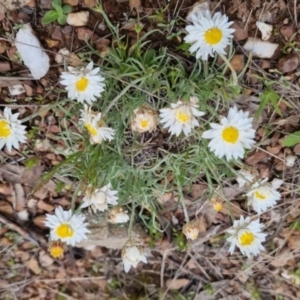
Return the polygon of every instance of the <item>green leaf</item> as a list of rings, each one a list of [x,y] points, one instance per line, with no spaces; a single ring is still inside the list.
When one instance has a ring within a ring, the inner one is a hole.
[[[64,14],[70,13],[72,11],[72,7],[69,5],[64,5],[62,8]]]
[[[62,6],[62,1],[60,0],[54,0],[52,1],[52,5],[54,8],[53,3],[57,5]]]
[[[53,10],[51,10],[47,12],[42,19],[42,23],[44,24],[48,24],[54,21],[58,18],[58,14],[57,11]]]
[[[259,116],[262,112],[265,107],[270,103],[278,114],[281,116],[283,115],[278,107],[278,101],[280,98],[280,97],[275,91],[271,90],[267,90],[260,96],[261,100],[256,116]]]
[[[287,147],[291,147],[299,143],[300,143],[300,131],[298,131],[288,135],[284,138],[283,145]]]
[[[63,10],[61,6],[55,3],[54,2],[53,0],[52,5],[55,10],[56,10],[59,15],[63,15]]]
[[[66,23],[67,17],[67,16],[63,14],[64,15],[60,15],[57,20],[60,25],[64,25]]]

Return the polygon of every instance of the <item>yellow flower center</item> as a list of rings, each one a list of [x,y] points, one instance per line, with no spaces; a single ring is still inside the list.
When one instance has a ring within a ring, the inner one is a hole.
[[[6,138],[10,136],[11,134],[11,129],[9,123],[5,120],[0,120],[0,138]]]
[[[190,120],[190,115],[181,111],[179,111],[176,116],[176,118],[179,122],[184,124],[189,122]]]
[[[223,35],[222,31],[218,28],[214,27],[215,28],[211,28],[205,32],[204,36],[206,41],[209,45],[214,45],[218,44],[221,40],[223,36]]]
[[[74,235],[74,231],[70,225],[65,223],[63,224],[62,224],[58,227],[56,231],[57,235],[61,238],[68,238],[73,236]]]
[[[86,123],[88,124],[85,124],[85,126],[90,134],[92,136],[96,136],[97,134],[97,129],[96,131],[95,127],[93,127],[90,123]]]
[[[85,91],[88,85],[88,79],[84,77],[81,77],[76,83],[76,87],[78,91],[82,92]]]
[[[238,140],[239,136],[239,131],[234,127],[230,126],[225,128],[222,133],[222,138],[227,142],[233,144]]]
[[[266,196],[265,196],[259,192],[257,190],[255,193],[256,198],[258,198],[260,200],[265,200],[266,198]]]
[[[50,250],[50,253],[53,258],[57,258],[61,257],[64,253],[64,248],[58,245],[54,246],[52,246]]]
[[[142,120],[141,120],[140,125],[144,130],[147,126],[148,128],[149,122],[149,121],[145,119],[144,119]]]
[[[217,202],[213,204],[213,208],[218,212],[220,212],[221,211],[223,206],[221,202]]]
[[[240,236],[239,241],[240,239],[240,244],[243,246],[247,246],[251,245],[254,241],[255,237],[251,232],[245,232]]]

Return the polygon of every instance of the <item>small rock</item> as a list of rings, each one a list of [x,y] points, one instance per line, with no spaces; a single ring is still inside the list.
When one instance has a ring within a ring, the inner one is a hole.
[[[16,96],[21,94],[24,93],[25,93],[25,89],[24,89],[23,85],[19,84],[15,85],[13,85],[8,87],[9,91],[12,96]]]
[[[72,6],[77,6],[78,4],[78,0],[63,0],[62,3],[65,4]]]
[[[51,35],[51,38],[56,40],[61,41],[63,38],[63,34],[61,28],[59,26],[55,26],[53,31]]]
[[[256,56],[262,58],[271,58],[274,54],[279,45],[275,43],[271,43],[267,41],[263,41],[257,38],[255,38],[249,37],[247,41],[243,47],[244,51],[251,52],[253,56]]]
[[[295,33],[296,31],[295,24],[292,22],[286,25],[283,25],[280,29],[280,33],[289,40]]]
[[[48,38],[45,39],[47,45],[49,48],[53,48],[57,46],[59,43],[59,41]]]
[[[11,69],[10,63],[6,61],[4,62],[5,61],[1,61],[0,64],[0,73],[4,73],[10,71]]]
[[[83,28],[78,28],[76,29],[77,37],[80,40],[88,40],[92,37],[93,33],[94,32],[89,29],[85,27],[81,27]]]
[[[265,60],[261,60],[260,64],[261,68],[265,70],[266,69],[270,69],[271,65],[270,61]]]
[[[70,51],[68,49],[64,48],[62,50],[61,48],[55,56],[55,61],[59,64],[64,64],[64,60],[66,60],[68,63],[70,55]]]
[[[292,167],[294,166],[297,159],[297,156],[293,155],[288,155],[285,160],[286,167]]]
[[[39,257],[39,261],[42,267],[48,267],[52,265],[54,261],[43,249],[41,252],[40,250]]]
[[[102,38],[96,39],[95,40],[93,36],[92,41],[95,42],[95,46],[97,50],[102,51],[108,47],[109,47],[110,43],[110,40],[108,39]]]
[[[50,132],[53,133],[59,133],[60,132],[60,128],[56,125],[51,125],[49,129]]]
[[[42,0],[38,1],[41,3],[39,5],[41,9],[49,10],[53,8],[52,7],[51,1],[47,0]]]
[[[294,53],[293,53],[281,58],[278,62],[278,67],[277,65],[278,70],[282,72],[283,73],[288,73],[293,71],[297,69],[300,63],[299,57],[298,54]]]
[[[89,17],[89,12],[87,11],[82,11],[74,13],[69,13],[67,17],[67,24],[71,25],[72,26],[84,26],[88,23]]]
[[[20,211],[17,213],[18,217],[21,221],[27,221],[29,218],[29,214],[27,210],[26,209],[21,211]]]
[[[231,27],[231,28],[235,29],[235,32],[233,34],[234,40],[238,42],[246,39],[247,37],[248,39],[248,27],[243,23],[239,21],[234,21],[234,22]]]
[[[0,3],[0,13],[6,13],[8,11],[19,9],[24,6],[28,4],[31,1],[29,0],[20,0],[16,1],[8,0],[1,0]]]
[[[285,168],[284,162],[280,161],[277,163],[276,162],[275,169],[278,171],[283,171]]]
[[[273,29],[273,25],[267,24],[263,22],[257,21],[256,24],[257,28],[260,30],[261,34],[261,36],[262,40],[266,41],[267,40],[271,37]]]
[[[244,56],[241,54],[235,54],[232,58],[230,62],[232,66],[235,71],[241,71],[243,70],[245,65],[244,62]]]
[[[137,12],[141,12],[143,8],[142,7],[141,0],[129,0],[129,5],[131,10],[136,10]]]
[[[7,45],[5,41],[0,41],[0,54],[2,54],[6,51],[7,47]]]

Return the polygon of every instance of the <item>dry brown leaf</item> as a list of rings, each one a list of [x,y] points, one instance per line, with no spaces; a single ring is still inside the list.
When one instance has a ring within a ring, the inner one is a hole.
[[[251,166],[255,166],[258,163],[264,159],[266,159],[269,155],[269,154],[263,151],[259,150],[253,153],[249,156],[245,160],[247,164]]]
[[[207,223],[204,217],[201,217],[194,222],[196,222],[199,233],[206,232],[207,228]]]
[[[54,261],[43,249],[41,252],[40,250],[39,257],[39,261],[42,267],[48,267],[52,265]]]
[[[288,237],[288,248],[291,250],[295,250],[300,248],[300,237],[297,235],[290,235],[292,236]]]
[[[36,166],[29,170],[22,166],[7,164],[5,164],[1,166],[0,171],[0,175],[2,175],[4,181],[10,183],[19,183],[31,185],[31,186],[34,185],[41,176],[44,169],[44,166]]]
[[[41,215],[36,217],[33,219],[33,222],[34,224],[42,229],[46,229],[47,228],[44,223],[44,222],[46,218],[46,216],[45,215]]]
[[[205,192],[207,189],[207,184],[192,184],[191,186],[191,190],[186,187],[184,187],[184,191],[188,193],[189,197],[190,197],[194,200],[197,200],[202,197],[202,196]]]
[[[10,184],[4,183],[0,183],[0,194],[5,195],[11,195],[12,193],[12,186]]]
[[[190,281],[191,280],[185,279],[178,279],[172,280],[174,279],[169,279],[166,281],[166,285],[168,289],[173,290],[178,290],[187,285]]]
[[[39,209],[40,209],[47,212],[52,212],[54,210],[54,206],[48,203],[43,200],[41,200],[37,203],[39,204],[37,205]]]
[[[27,263],[28,264],[26,264],[31,271],[35,274],[36,274],[36,275],[41,273],[41,270],[39,266],[38,262],[35,258],[31,258]]]
[[[26,203],[25,194],[23,187],[21,184],[18,183],[13,185],[14,189],[13,197],[14,196],[15,196],[14,198],[13,205],[14,209],[19,212],[19,211],[23,211],[25,207]]]
[[[141,12],[142,10],[141,0],[129,0],[129,5],[131,10],[135,9],[136,11]]]
[[[221,212],[222,213],[225,215],[232,215],[236,217],[238,217],[242,215],[245,215],[245,213],[240,207],[239,203],[235,201],[228,201],[224,202]]]
[[[280,267],[287,266],[289,261],[293,261],[292,262],[293,265],[295,262],[294,255],[287,249],[281,253],[276,257],[272,259],[271,264],[272,266],[276,267]],[[290,263],[291,265],[291,262]]]
[[[3,200],[0,200],[0,212],[6,214],[10,215],[14,213],[14,211],[11,205],[7,202]]]

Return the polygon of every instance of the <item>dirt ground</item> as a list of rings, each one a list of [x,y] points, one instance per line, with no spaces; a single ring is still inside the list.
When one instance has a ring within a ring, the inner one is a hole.
[[[257,258],[246,259],[240,253],[230,256],[222,235],[230,225],[232,216],[248,215],[249,209],[243,204],[245,191],[238,188],[234,178],[226,180],[225,194],[231,202],[218,213],[207,203],[208,182],[202,177],[183,191],[190,220],[197,216],[201,229],[198,239],[180,244],[183,238],[181,230],[184,223],[184,213],[181,206],[176,205],[176,194],[167,194],[160,200],[161,210],[157,216],[157,224],[163,229],[168,222],[173,225],[158,235],[148,233],[151,247],[146,249],[148,263],[139,265],[128,274],[124,273],[120,250],[97,246],[90,250],[70,246],[62,259],[53,259],[48,252],[48,229],[44,226],[45,214],[50,213],[59,205],[69,210],[72,201],[71,179],[55,177],[41,184],[40,178],[64,160],[65,142],[58,137],[61,128],[72,125],[63,123],[63,115],[51,107],[58,97],[59,77],[65,66],[56,62],[55,56],[60,49],[67,48],[75,57],[74,62],[79,61],[89,54],[95,63],[101,63],[101,57],[89,53],[90,47],[103,54],[112,44],[112,36],[101,15],[92,9],[97,3],[93,0],[67,0],[63,2],[72,6],[73,12],[90,11],[89,22],[84,26],[59,25],[56,21],[46,26],[41,23],[42,16],[51,8],[51,0],[29,0],[22,8],[22,1],[16,1],[14,9],[0,11],[0,110],[7,106],[19,112],[21,118],[28,118],[26,124],[30,142],[26,143],[20,150],[0,150],[0,299],[154,299],[237,300],[242,299],[281,300],[300,299],[300,218],[300,194],[299,190],[300,142],[290,147],[284,145],[283,140],[289,134],[300,130],[300,109],[299,94],[300,70],[299,45],[300,1],[294,0],[267,1],[261,0],[242,0],[210,1],[211,9],[227,14],[234,23],[236,31],[233,44],[235,54],[232,63],[239,76],[241,95],[232,100],[240,107],[255,115],[267,87],[266,82],[273,81],[272,88],[278,96],[275,109],[271,101],[263,110],[256,122],[258,147],[244,158],[244,163],[258,170],[261,178],[282,178],[284,182],[281,192],[282,198],[276,207],[263,216],[263,221],[268,224],[268,245],[264,253]],[[149,36],[151,48],[157,51],[163,47],[179,56],[183,56],[182,50],[178,48],[185,34],[176,34],[187,25],[186,16],[196,2],[192,0],[102,0],[103,8],[113,25],[118,25],[122,34],[126,36],[130,45],[136,43],[137,35],[130,24],[131,20],[141,19],[144,25],[141,35],[159,26],[165,30]],[[50,57],[50,69],[46,76],[39,80],[33,80],[19,58],[13,40],[19,24],[27,22],[31,24],[38,38]],[[255,24],[259,20],[273,25],[272,35],[268,41],[279,45],[272,58],[249,57],[243,47],[248,37],[262,37]],[[8,87],[19,83],[23,85],[25,92],[11,97]],[[293,163],[287,164],[287,157],[293,157]],[[8,2],[0,0],[3,8]],[[177,20],[172,26],[168,26],[173,20]]]

